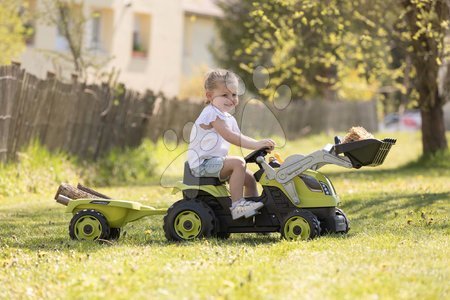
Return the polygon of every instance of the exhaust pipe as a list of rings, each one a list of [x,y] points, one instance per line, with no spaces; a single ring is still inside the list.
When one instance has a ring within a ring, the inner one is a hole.
[[[59,194],[56,199],[56,202],[61,204],[67,206],[68,204],[72,199],[69,198],[63,195]]]

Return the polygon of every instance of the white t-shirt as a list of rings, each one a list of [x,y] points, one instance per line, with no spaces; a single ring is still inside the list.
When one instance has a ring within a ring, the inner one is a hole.
[[[219,117],[220,119],[224,120],[226,124],[233,132],[240,133],[240,131],[236,119],[231,114],[222,112],[217,108],[211,104],[208,104],[203,110],[193,125],[190,136],[190,142],[187,155],[190,168],[197,168],[206,159],[214,157],[225,157],[228,153],[230,145],[220,134],[218,134],[214,128],[208,129],[204,129],[199,125],[202,124],[208,126]]]

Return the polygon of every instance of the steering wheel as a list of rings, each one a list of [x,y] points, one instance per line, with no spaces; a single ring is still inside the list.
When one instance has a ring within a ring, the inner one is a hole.
[[[265,157],[268,153],[267,150],[270,150],[270,147],[265,147],[260,149],[259,149],[252,152],[245,157],[245,162],[248,163],[257,163],[256,160],[257,157],[261,156]]]

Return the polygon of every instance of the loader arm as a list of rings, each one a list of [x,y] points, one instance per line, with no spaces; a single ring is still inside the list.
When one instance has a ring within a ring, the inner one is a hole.
[[[274,169],[265,161],[263,157],[258,157],[257,161],[264,169],[268,178],[277,180],[285,189],[296,205],[300,203],[294,183],[293,179],[304,172],[309,169],[316,170],[327,164],[332,164],[348,168],[359,168],[362,166],[376,166],[381,165],[389,152],[391,147],[397,141],[394,139],[385,139],[381,141],[374,139],[368,139],[344,144],[333,145],[329,144],[322,149],[305,156],[303,155],[293,155],[288,157],[278,169]]]

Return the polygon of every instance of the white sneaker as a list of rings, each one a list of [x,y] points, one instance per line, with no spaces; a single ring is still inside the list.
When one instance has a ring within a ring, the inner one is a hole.
[[[260,208],[264,206],[265,205],[261,202],[247,201],[243,199],[241,199],[230,208],[232,219],[235,220],[243,216],[247,218],[255,215]]]

